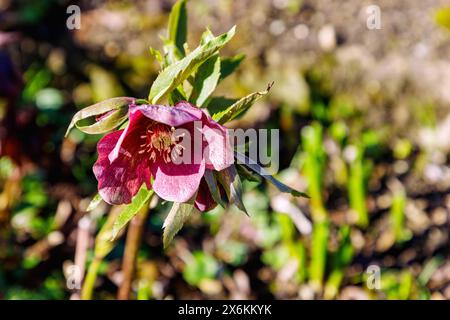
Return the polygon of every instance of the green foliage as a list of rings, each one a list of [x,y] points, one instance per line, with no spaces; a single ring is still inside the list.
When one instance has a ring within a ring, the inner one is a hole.
[[[353,257],[354,251],[353,247],[351,242],[350,235],[351,230],[349,226],[344,226],[339,229],[340,241],[339,246],[337,252],[335,252],[331,259],[333,268],[330,274],[326,283],[324,291],[324,295],[325,299],[330,299],[335,298],[338,292],[343,279],[346,267],[349,265]]]
[[[207,105],[207,101],[210,96],[214,91],[218,83],[221,72],[221,65],[220,56],[216,54],[210,58],[203,63],[198,69],[195,75],[194,83],[189,101],[195,105],[200,107],[204,107]]]
[[[309,267],[309,274],[312,286],[316,289],[321,288],[324,278],[327,259],[327,252],[329,232],[329,222],[325,221],[320,222],[316,222],[313,227],[313,230],[311,244],[311,259]]]
[[[86,210],[88,212],[89,212],[95,209],[103,200],[99,193],[97,193],[90,202]]]
[[[364,151],[361,147],[355,147],[355,157],[351,161],[349,168],[348,192],[349,198],[350,206],[356,216],[356,225],[363,228],[367,227],[369,220],[366,204],[366,176],[364,168],[364,161],[363,157]]]
[[[390,212],[390,222],[393,234],[397,243],[408,240],[411,236],[410,231],[406,229],[404,225],[405,223],[405,218],[406,196],[404,189],[400,189],[395,192],[393,196],[392,204]]]
[[[197,251],[193,253],[191,258],[186,265],[185,269],[183,271],[183,277],[186,281],[188,283],[193,286],[200,286],[203,281],[210,279],[214,279],[219,269],[219,265],[216,259],[212,256],[208,254],[201,251]]]
[[[119,207],[117,207],[112,210],[109,213],[106,221],[101,228],[95,239],[94,255],[93,260],[89,266],[84,283],[81,294],[82,299],[88,300],[92,298],[93,291],[95,284],[101,265],[102,260],[112,251],[116,243],[118,237],[114,235],[114,225],[116,221],[119,214]]]
[[[230,204],[234,204],[241,210],[248,215],[247,211],[242,200],[242,195],[243,193],[241,181],[239,176],[234,165],[233,165],[217,173],[218,180],[224,189],[227,196]]]
[[[131,203],[125,207],[125,208],[119,215],[114,224],[112,234],[112,241],[117,236],[121,229],[125,227],[137,213],[141,210],[146,206],[148,206],[150,200],[154,192],[151,190],[147,190],[146,186],[142,186],[138,193],[134,196]]]
[[[193,201],[186,203],[180,203],[174,202],[171,209],[166,218],[164,222],[163,229],[164,227],[163,241],[164,247],[167,248],[174,237],[183,226],[184,224],[195,210],[194,206]]]
[[[230,75],[237,70],[241,63],[245,58],[245,54],[238,54],[238,55],[231,57],[222,58],[220,64],[221,62],[220,69],[220,81],[221,81]]]
[[[173,90],[181,84],[201,65],[212,56],[217,53],[218,50],[231,40],[235,33],[235,26],[226,33],[212,39],[206,43],[198,47],[190,53],[184,58],[170,65],[162,71],[154,82],[150,90],[149,98],[148,99],[151,103],[156,104],[159,102]]]
[[[266,170],[254,161],[243,154],[239,153],[240,152],[235,152],[235,156],[239,164],[243,164],[250,169],[273,184],[279,191],[290,194],[294,196],[300,197],[304,197],[308,198],[308,195],[304,193],[291,188],[281,182],[268,173]],[[256,180],[258,178],[253,178]]]
[[[323,147],[322,128],[319,123],[313,123],[312,125],[303,128],[301,135],[302,141],[302,145],[304,149],[304,165],[303,169],[308,181],[308,190],[311,198],[312,216],[315,221],[322,221],[326,218],[327,214],[325,210],[322,197],[323,179],[323,174],[325,170],[325,166],[326,156]]]
[[[169,19],[168,27],[169,31],[169,39],[175,46],[180,53],[184,56],[184,44],[186,43],[187,35],[187,17],[186,0],[178,0],[173,7],[170,14]]]
[[[66,137],[71,129],[75,126],[82,131],[86,133],[93,134],[105,133],[117,127],[127,119],[128,115],[128,107],[134,99],[126,97],[121,97],[117,98],[112,98],[82,109],[75,114],[66,132]],[[97,116],[103,116],[100,120],[95,122],[91,125],[84,125],[78,124],[83,120],[84,120],[96,117]]]
[[[226,207],[226,204],[224,200],[223,200],[218,187],[216,178],[211,170],[205,170],[205,174],[204,176],[205,180],[207,183],[212,196],[214,200],[215,201],[223,207]]]
[[[221,112],[216,113],[212,115],[212,118],[219,123],[223,124],[232,120],[241,114],[246,111],[259,99],[269,93],[270,90],[273,83],[270,83],[265,91],[257,92],[251,94],[241,99]]]

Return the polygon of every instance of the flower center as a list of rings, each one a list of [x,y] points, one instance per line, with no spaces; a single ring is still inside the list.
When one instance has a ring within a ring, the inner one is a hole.
[[[163,161],[167,163],[172,161],[174,156],[180,156],[184,147],[179,143],[179,139],[185,135],[183,134],[176,136],[174,127],[170,127],[166,125],[158,123],[155,123],[147,127],[145,134],[139,137],[144,141],[140,146],[140,150],[137,152],[140,154],[149,153],[149,160],[155,162],[157,157],[161,157]],[[172,152],[173,149],[176,152]]]

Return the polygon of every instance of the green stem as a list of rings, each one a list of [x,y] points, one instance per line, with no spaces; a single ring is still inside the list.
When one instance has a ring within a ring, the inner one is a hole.
[[[113,225],[117,217],[121,210],[122,210],[120,206],[112,208],[108,215],[107,220],[101,229],[96,237],[95,244],[94,254],[94,258],[90,265],[85,279],[83,285],[81,293],[81,300],[88,300],[92,299],[94,289],[96,280],[101,263],[104,258],[114,247],[116,241],[111,241],[111,237]]]
[[[81,294],[81,299],[84,300],[91,300],[92,298],[93,291],[98,272],[102,259],[96,256],[90,265],[84,282]]]

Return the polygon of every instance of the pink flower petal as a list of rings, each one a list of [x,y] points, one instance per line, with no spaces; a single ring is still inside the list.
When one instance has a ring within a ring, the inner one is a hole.
[[[142,112],[130,112],[128,125],[124,129],[115,146],[111,151],[108,157],[111,163],[116,160],[119,156],[119,152],[125,152],[125,150],[133,155],[139,151],[140,139],[140,135],[145,134],[146,126],[149,123],[147,118],[140,113]]]
[[[228,167],[234,163],[234,156],[230,141],[230,137],[227,129],[214,121],[209,116],[205,115],[204,118],[204,124],[203,133],[204,137],[207,142],[207,147],[204,152],[204,156],[206,160],[206,165],[207,169],[213,169],[220,171]]]
[[[130,107],[130,113],[139,112],[139,111],[148,118],[160,123],[175,127],[182,125],[186,123],[201,120],[202,116],[202,111],[198,108],[197,108],[186,102],[181,102],[174,106],[175,107],[160,105],[139,105]]]
[[[150,172],[148,168],[148,162],[145,158],[133,156],[126,152],[121,152],[113,163],[109,161],[108,156],[116,145],[124,130],[120,130],[106,135],[100,140],[97,146],[98,154],[98,159],[93,168],[94,173],[98,181],[98,189],[101,196],[108,204],[127,204],[131,202],[132,198],[139,190],[143,183],[146,183],[147,187],[151,189],[150,176]]]
[[[154,177],[153,186],[153,190],[157,193],[159,197],[168,201],[181,202],[186,202],[194,196],[198,189],[205,170],[205,164],[202,160],[200,164],[175,164],[171,162],[166,163],[161,160],[151,165],[152,176]]]

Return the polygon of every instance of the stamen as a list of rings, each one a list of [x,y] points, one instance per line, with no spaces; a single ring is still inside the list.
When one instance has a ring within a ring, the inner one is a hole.
[[[149,153],[149,160],[155,162],[158,157],[167,163],[172,162],[174,158],[181,155],[185,147],[179,144],[179,140],[185,136],[185,133],[175,135],[176,127],[169,127],[163,124],[154,123],[147,127],[145,135],[139,136],[146,141],[140,145],[139,154]],[[176,152],[172,152],[174,148]]]

